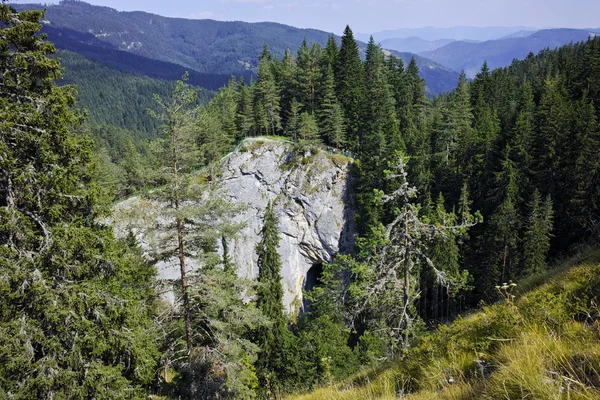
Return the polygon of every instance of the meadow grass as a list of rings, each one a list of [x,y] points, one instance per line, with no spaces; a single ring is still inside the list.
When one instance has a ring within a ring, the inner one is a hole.
[[[345,381],[329,387],[320,388],[309,394],[290,396],[289,400],[307,400],[330,399],[339,400],[388,399],[408,399],[412,400],[445,399],[459,400],[474,399],[529,399],[544,400],[567,399],[600,399],[600,248],[588,248],[581,251],[545,272],[518,283],[515,289],[516,298],[485,307],[480,310],[446,325],[440,325],[434,332],[423,337],[408,353],[405,357],[386,367],[364,371]]]

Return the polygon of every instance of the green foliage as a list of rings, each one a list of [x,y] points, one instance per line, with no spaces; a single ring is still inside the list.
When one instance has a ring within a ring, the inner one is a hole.
[[[527,228],[525,233],[523,255],[523,268],[522,275],[526,276],[541,272],[545,267],[549,249],[550,249],[550,241],[553,224],[553,215],[552,202],[549,195],[543,203],[540,194],[536,189],[529,205],[529,214],[527,222]]]
[[[94,180],[96,173],[91,141],[77,132],[82,121],[81,113],[70,111],[76,98],[73,87],[58,87],[54,81],[62,76],[58,60],[47,57],[54,52],[54,47],[37,34],[43,13],[35,11],[16,13],[7,5],[0,5],[1,34],[0,46],[3,81],[0,91],[1,116],[0,143],[2,177],[0,181],[0,274],[4,277],[0,286],[0,384],[3,393],[11,398],[65,398],[82,399],[92,397],[100,399],[144,398],[143,389],[153,380],[158,354],[151,322],[155,314],[154,291],[154,270],[143,261],[139,250],[115,239],[111,228],[99,225],[96,221],[106,210],[106,198]]]
[[[347,119],[347,128],[349,144],[352,150],[359,150],[360,137],[359,137],[362,124],[364,94],[364,72],[363,65],[360,58],[358,47],[354,39],[352,31],[348,25],[343,34],[340,50],[337,56],[335,73],[336,87],[336,94],[342,106],[343,112]]]
[[[76,84],[78,89],[76,98],[78,106],[87,110],[89,122],[95,125],[119,127],[125,129],[137,139],[157,138],[159,125],[156,120],[147,117],[147,109],[153,107],[153,94],[164,96],[168,95],[174,88],[176,82],[156,79],[145,76],[122,72],[108,67],[74,52],[59,49],[56,54],[65,70],[63,78],[58,82],[62,85],[67,84]],[[206,104],[215,93],[208,91],[201,92],[199,101]]]

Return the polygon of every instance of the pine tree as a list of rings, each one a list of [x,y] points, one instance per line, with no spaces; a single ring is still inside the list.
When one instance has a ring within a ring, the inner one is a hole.
[[[194,136],[196,130],[195,121],[197,117],[197,110],[195,106],[199,91],[191,88],[187,83],[187,72],[177,84],[169,99],[162,99],[156,94],[155,99],[159,110],[150,112],[155,118],[163,123],[163,131],[165,139],[165,159],[167,170],[168,190],[167,197],[173,208],[176,227],[177,249],[180,270],[182,302],[184,317],[188,361],[191,361],[193,347],[192,314],[189,296],[188,270],[186,266],[186,251],[184,237],[186,219],[183,212],[184,206],[185,177],[183,175],[190,172],[194,166],[198,151]]]
[[[142,388],[153,381],[158,355],[151,322],[155,315],[154,270],[143,261],[140,252],[115,239],[112,227],[97,222],[107,216],[107,201],[94,179],[96,167],[91,140],[79,133],[83,114],[73,110],[76,92],[72,86],[57,86],[54,80],[61,77],[60,61],[50,57],[55,47],[39,34],[42,11],[24,11],[17,13],[4,3],[0,7],[0,62],[3,73],[0,90],[0,277],[0,396],[42,399],[70,398],[137,399],[145,398]]]

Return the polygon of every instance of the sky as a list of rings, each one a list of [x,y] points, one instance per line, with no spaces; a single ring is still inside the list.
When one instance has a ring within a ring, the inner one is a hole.
[[[348,23],[355,32],[370,33],[401,28],[468,26],[508,26],[596,28],[600,25],[600,0],[301,0],[107,0],[84,0],[92,4],[108,6],[121,11],[144,11],[170,17],[196,18],[201,19],[207,18],[226,21],[237,20],[251,22],[272,21],[303,28],[314,28],[340,34]],[[17,2],[35,2],[21,0]]]

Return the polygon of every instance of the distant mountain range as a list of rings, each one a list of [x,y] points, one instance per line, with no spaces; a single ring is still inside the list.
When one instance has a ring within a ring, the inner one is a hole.
[[[600,30],[560,29],[548,29],[532,33],[525,31],[515,33],[504,39],[486,41],[481,43],[471,43],[463,41],[455,41],[432,51],[422,52],[421,55],[456,71],[464,70],[468,77],[472,78],[480,69],[484,61],[487,61],[490,69],[507,66],[515,59],[523,59],[531,52],[536,53],[547,48],[553,49],[572,42],[586,41],[590,35],[599,34]]]
[[[454,39],[442,39],[430,41],[417,37],[409,37],[407,38],[393,38],[380,41],[381,46],[387,49],[395,50],[401,52],[421,53],[427,51],[432,51],[455,41]]]
[[[189,70],[195,82],[203,82],[201,86],[216,89],[215,85],[222,85],[225,75],[249,75],[255,72],[263,44],[267,43],[275,56],[281,57],[287,48],[296,51],[304,40],[325,45],[329,36],[327,32],[311,29],[301,29],[275,23],[254,23],[168,18],[143,12],[120,12],[110,8],[91,5],[81,1],[68,0],[56,5],[26,4],[13,5],[16,9],[47,8],[44,30],[57,47],[79,53],[107,65],[120,70],[148,75],[157,78],[172,79],[183,70]],[[414,56],[431,95],[453,90],[459,78],[457,72],[423,57],[411,53],[390,51],[408,63]],[[364,51],[366,43],[359,43],[359,47]]]
[[[372,35],[376,41],[381,42],[388,39],[417,37],[427,41],[434,41],[442,39],[467,40],[484,41],[498,39],[522,30],[537,31],[538,29],[521,26],[511,27],[481,27],[459,26],[444,28],[427,27],[419,28],[405,28],[394,30],[389,30],[378,32],[371,34],[364,34],[360,33],[356,34],[357,39],[365,41]]]

